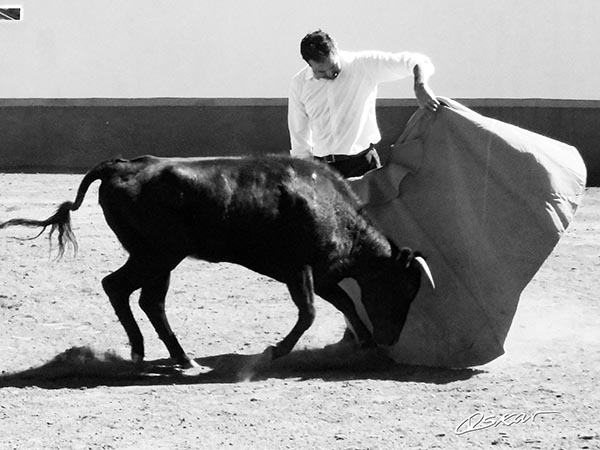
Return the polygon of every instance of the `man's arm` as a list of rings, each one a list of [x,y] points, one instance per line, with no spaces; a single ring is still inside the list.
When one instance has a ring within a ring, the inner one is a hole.
[[[361,54],[371,74],[374,74],[374,78],[377,83],[397,80],[412,74],[414,78],[414,91],[419,107],[434,111],[439,107],[439,103],[436,98],[428,83],[429,78],[433,75],[435,68],[429,57],[420,53],[406,51],[398,53],[394,53],[373,51],[374,52],[364,52]]]
[[[298,86],[292,83],[288,100],[288,127],[290,136],[291,148],[290,152],[292,156],[303,158],[308,158],[312,157],[312,152],[311,133],[309,125],[309,119],[304,107],[299,98]]]

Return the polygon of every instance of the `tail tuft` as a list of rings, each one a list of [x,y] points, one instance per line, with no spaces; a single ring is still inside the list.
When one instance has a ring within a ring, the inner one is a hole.
[[[51,238],[54,233],[58,230],[58,243],[59,247],[58,254],[58,258],[61,258],[64,254],[66,246],[70,244],[76,253],[77,249],[77,243],[71,225],[70,212],[75,209],[73,202],[68,201],[61,204],[58,208],[55,214],[44,220],[37,220],[18,218],[9,220],[0,224],[0,229],[12,226],[22,226],[34,228],[43,228],[37,235],[29,239],[35,239],[45,232],[47,227],[51,226],[49,237]]]
[[[79,186],[75,202],[67,201],[61,204],[53,215],[45,220],[36,220],[19,218],[9,220],[0,224],[0,229],[11,226],[42,227],[41,233],[30,239],[38,238],[50,225],[50,238],[58,230],[58,241],[59,249],[57,258],[61,258],[64,254],[67,245],[71,245],[76,253],[77,251],[77,243],[71,225],[70,213],[79,209],[83,201],[89,186],[96,180],[103,180],[117,170],[122,160],[115,161],[107,161],[100,164],[86,174]]]
[[[59,260],[64,254],[66,245],[72,245],[74,253],[77,253],[78,246],[71,224],[70,211],[75,210],[73,202],[68,201],[61,204],[54,215],[48,220],[51,220],[51,227],[49,235],[50,240],[52,236],[58,229],[58,243],[59,247],[58,256]]]

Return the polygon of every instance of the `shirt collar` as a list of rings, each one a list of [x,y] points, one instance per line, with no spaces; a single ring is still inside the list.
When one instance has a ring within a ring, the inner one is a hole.
[[[308,64],[307,67],[305,69],[305,80],[311,80],[315,79],[314,74],[312,69]]]

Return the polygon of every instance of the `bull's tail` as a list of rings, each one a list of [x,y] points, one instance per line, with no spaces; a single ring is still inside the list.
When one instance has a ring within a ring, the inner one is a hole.
[[[68,201],[62,203],[53,215],[44,220],[39,220],[19,218],[11,219],[0,224],[0,229],[6,228],[12,226],[22,226],[34,228],[43,228],[33,239],[39,237],[50,226],[49,239],[56,232],[58,232],[58,259],[64,255],[66,246],[71,245],[76,252],[77,244],[71,225],[71,220],[70,213],[79,209],[90,185],[98,179],[103,180],[108,174],[112,173],[115,163],[122,162],[121,160],[103,162],[87,173],[81,182],[74,202]]]
[[[0,224],[0,229],[12,226],[22,226],[35,228],[42,227],[42,231],[32,238],[33,240],[43,234],[47,227],[51,226],[49,237],[51,238],[54,232],[58,230],[58,241],[59,249],[58,256],[59,258],[63,256],[67,244],[71,244],[76,252],[77,248],[77,243],[71,226],[70,211],[74,209],[74,202],[67,201],[60,205],[55,214],[44,220],[40,220],[17,218],[9,220]]]

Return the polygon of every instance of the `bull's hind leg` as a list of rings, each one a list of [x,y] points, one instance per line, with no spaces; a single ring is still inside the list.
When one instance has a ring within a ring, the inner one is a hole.
[[[188,365],[189,359],[177,341],[168,324],[164,310],[165,297],[168,289],[170,270],[178,264],[168,264],[164,255],[160,257],[142,259],[131,257],[124,266],[103,279],[102,284],[120,322],[124,328],[130,342],[132,359],[135,362],[142,362],[145,355],[144,342],[143,337],[132,313],[129,300],[132,293],[137,289],[142,288],[140,304],[171,354],[177,360]]]
[[[170,277],[170,272],[147,281],[143,284],[139,302],[141,308],[146,314],[156,331],[159,337],[163,342],[167,348],[171,357],[185,369],[198,366],[186,353],[181,346],[171,328],[166,317],[165,306],[166,295],[169,287]]]
[[[134,362],[140,363],[145,355],[143,337],[133,315],[129,302],[130,295],[137,289],[141,287],[141,279],[137,275],[134,262],[130,259],[124,266],[109,275],[102,280],[102,285],[121,324],[124,328],[128,338],[131,348],[131,357]]]
[[[287,284],[292,299],[298,308],[298,318],[295,325],[287,336],[272,349],[272,358],[275,359],[290,353],[293,348],[304,333],[312,324],[315,317],[314,296],[314,292],[312,270],[311,266],[304,266],[301,271],[293,275]]]

